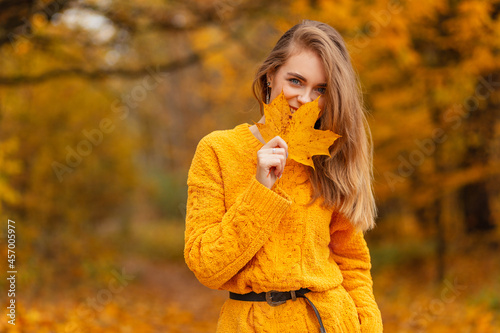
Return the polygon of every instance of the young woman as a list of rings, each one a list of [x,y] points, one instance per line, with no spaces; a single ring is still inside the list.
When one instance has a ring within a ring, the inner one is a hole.
[[[321,130],[330,130],[342,136],[329,147],[331,156],[313,156],[315,169],[288,159],[288,145],[279,135],[265,143],[256,125],[242,124],[231,130],[214,132],[204,137],[198,145],[188,176],[188,196],[184,256],[187,264],[202,284],[214,289],[229,290],[230,296],[221,309],[216,332],[382,332],[381,315],[373,296],[369,252],[362,233],[374,226],[375,207],[371,184],[371,151],[358,82],[342,37],[329,25],[314,21],[304,21],[285,32],[258,71],[253,86],[255,96],[260,103],[269,103],[283,91],[291,112],[319,97],[320,116],[314,127]]]

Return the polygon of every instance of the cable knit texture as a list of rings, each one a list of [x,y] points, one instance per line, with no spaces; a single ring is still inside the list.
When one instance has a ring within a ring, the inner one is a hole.
[[[194,273],[200,282],[208,287],[242,294],[250,292],[285,291],[309,288],[312,292],[306,295],[318,308],[327,332],[382,332],[382,322],[380,312],[373,296],[370,257],[362,232],[358,232],[344,217],[333,210],[322,208],[318,199],[312,206],[306,206],[310,199],[312,189],[305,166],[288,159],[282,176],[270,190],[258,182],[255,177],[257,158],[256,152],[263,146],[249,130],[249,124],[241,124],[231,130],[216,131],[204,137],[198,145],[188,176],[188,196],[184,254],[187,265]],[[319,325],[313,310],[303,298],[271,308],[266,302],[248,302],[228,299],[222,307],[216,332],[259,332],[263,333],[292,332],[319,332]]]

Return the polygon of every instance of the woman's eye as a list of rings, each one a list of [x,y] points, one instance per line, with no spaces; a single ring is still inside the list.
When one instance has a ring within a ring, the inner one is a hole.
[[[297,79],[293,78],[288,80],[290,81],[290,82],[294,84],[299,85],[300,83],[301,82]]]
[[[326,88],[318,88],[317,91],[322,95],[326,93]]]

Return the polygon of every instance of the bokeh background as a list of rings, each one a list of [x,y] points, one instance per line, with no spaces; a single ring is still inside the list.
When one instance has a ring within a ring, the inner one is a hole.
[[[254,72],[284,31],[305,18],[323,21],[335,27],[344,37],[361,80],[374,143],[375,191],[379,209],[378,226],[366,235],[372,256],[374,288],[387,332],[500,332],[500,181],[500,1],[448,0],[366,0],[352,1],[296,0],[290,1],[234,0],[141,1],[83,0],[0,0],[0,205],[1,303],[0,332],[213,332],[226,292],[210,290],[199,284],[186,267],[182,258],[187,172],[198,141],[209,132],[259,120],[260,114],[250,91]],[[7,324],[7,219],[16,221],[16,326]]]

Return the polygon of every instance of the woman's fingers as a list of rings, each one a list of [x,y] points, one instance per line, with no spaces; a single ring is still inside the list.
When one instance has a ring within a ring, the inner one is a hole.
[[[281,160],[281,164],[279,168],[277,167],[274,172],[277,177],[281,177],[282,174],[286,163],[286,159],[288,156],[288,146],[286,142],[280,137],[276,136],[266,143],[262,148],[271,148],[274,155],[279,155],[284,157],[283,159],[279,159]]]
[[[257,180],[265,186],[271,188],[274,184],[277,178],[282,171],[282,164],[281,160],[277,157],[265,151],[263,151],[258,154],[258,161],[257,165],[256,176]]]
[[[274,171],[276,176],[279,178],[284,170],[284,168],[286,161],[286,150],[283,148],[269,148],[265,151],[269,154],[271,154],[271,157],[274,158],[274,165],[275,169]]]
[[[274,148],[278,147],[284,149],[286,150],[284,151],[288,151],[288,146],[284,140],[281,137],[277,136],[276,136],[266,143],[262,148]]]
[[[273,138],[262,147],[261,150],[267,149],[268,153],[270,148],[270,152],[274,155],[280,155],[284,156],[284,159],[283,164],[281,169],[284,169],[284,164],[286,161],[287,156],[288,158],[288,145],[281,137],[277,136]]]
[[[274,185],[275,181],[281,176],[284,170],[288,153],[288,147],[285,141],[278,136],[277,136],[265,144],[257,153],[257,171],[256,176],[257,180],[270,189]]]
[[[276,152],[276,153],[271,152],[264,150],[258,152],[258,165],[262,168],[268,170],[272,168],[274,168],[281,173],[284,169],[284,168],[286,161],[286,157],[284,152],[280,154]]]

